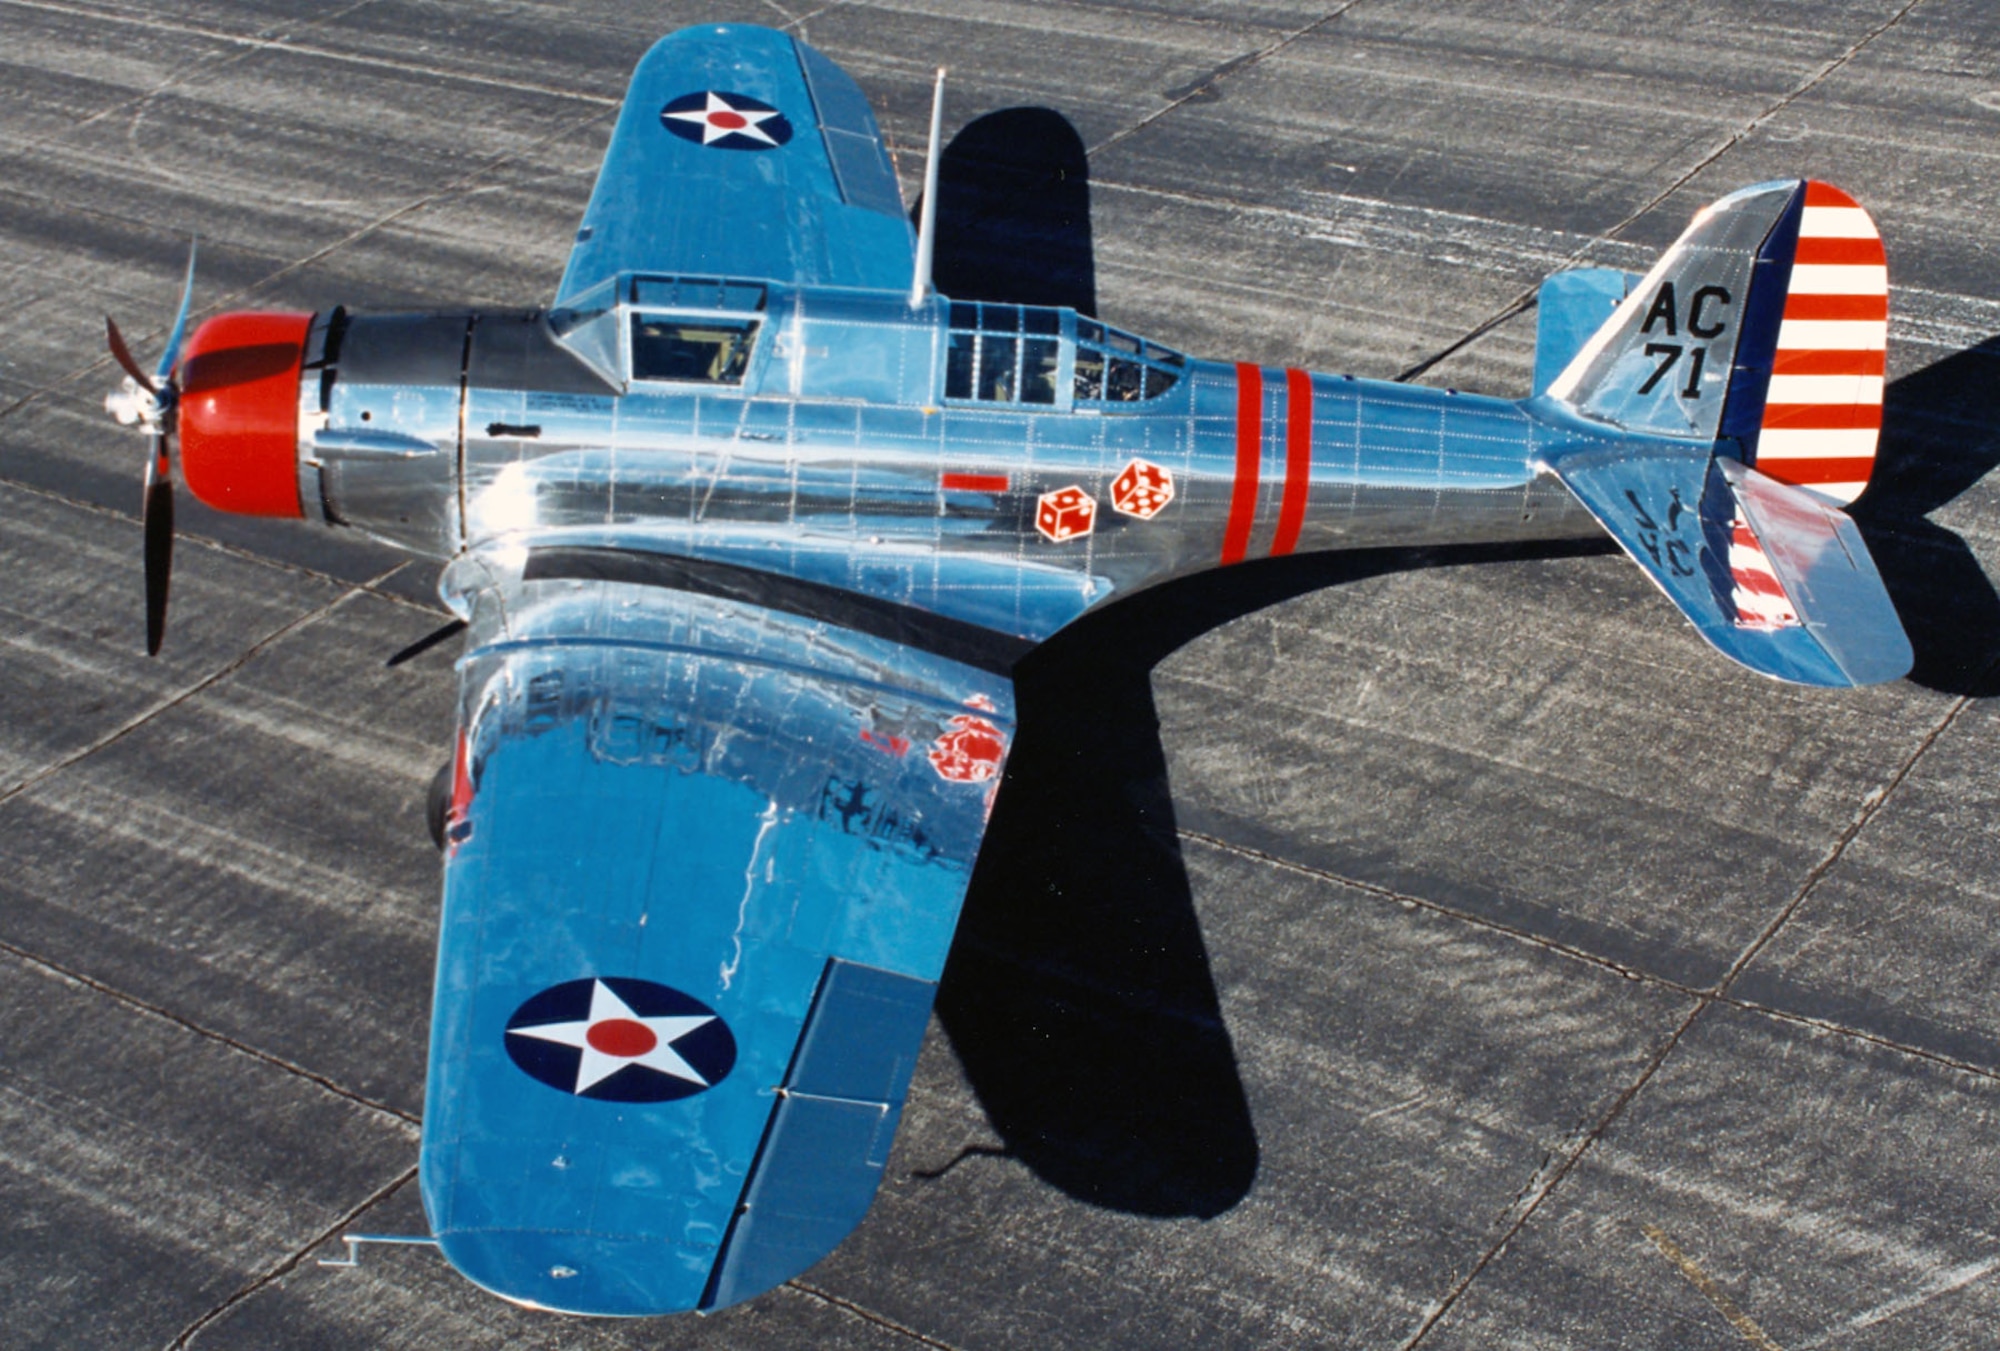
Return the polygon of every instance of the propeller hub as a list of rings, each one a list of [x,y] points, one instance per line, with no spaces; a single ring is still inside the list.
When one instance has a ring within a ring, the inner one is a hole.
[[[119,388],[105,397],[105,407],[121,425],[133,427],[150,434],[158,434],[162,431],[164,406],[160,397],[142,386],[128,375]]]
[[[311,314],[275,312],[236,312],[219,315],[204,322],[189,339],[180,366],[178,386],[178,458],[181,477],[195,496],[210,507],[240,515],[301,517],[298,459],[300,384]]]

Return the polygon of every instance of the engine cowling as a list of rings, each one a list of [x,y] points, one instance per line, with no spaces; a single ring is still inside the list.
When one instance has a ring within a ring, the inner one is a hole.
[[[181,477],[197,498],[210,507],[235,514],[275,517],[303,517],[299,485],[298,448],[301,375],[312,314],[281,312],[231,312],[206,320],[187,341],[179,370],[178,434]]]

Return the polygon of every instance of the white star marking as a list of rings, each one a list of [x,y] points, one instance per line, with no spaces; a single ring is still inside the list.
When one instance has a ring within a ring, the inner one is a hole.
[[[587,1019],[508,1029],[509,1035],[526,1036],[579,1048],[582,1053],[572,1093],[580,1093],[632,1063],[707,1087],[709,1083],[672,1049],[673,1043],[714,1020],[714,1015],[639,1017],[603,981],[594,981],[589,1013]],[[599,1050],[588,1041],[592,1027],[611,1020],[635,1022],[647,1029],[657,1040],[652,1048],[636,1056],[611,1055]]]
[[[666,117],[704,125],[702,144],[707,145],[729,135],[740,135],[774,146],[779,143],[761,128],[760,123],[779,115],[776,110],[760,111],[732,106],[721,94],[711,91],[706,94],[707,103],[705,109],[667,113]],[[716,114],[728,114],[722,123],[716,120]]]

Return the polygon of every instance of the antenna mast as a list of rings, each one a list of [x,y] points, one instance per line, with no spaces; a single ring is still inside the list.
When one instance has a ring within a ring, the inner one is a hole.
[[[937,71],[930,125],[919,231],[909,302],[910,309],[920,308],[930,290],[936,221],[936,202],[939,166],[939,143],[942,121],[942,106],[946,69],[941,67]]]

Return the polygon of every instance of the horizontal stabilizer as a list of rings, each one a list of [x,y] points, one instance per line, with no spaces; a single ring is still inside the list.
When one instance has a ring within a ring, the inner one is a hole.
[[[1863,540],[1851,519],[1821,498],[1723,457],[1692,457],[1680,446],[1609,448],[1601,446],[1551,462],[1552,470],[1718,651],[1763,675],[1806,685],[1844,687],[1886,682],[1908,673],[1913,651]]]

